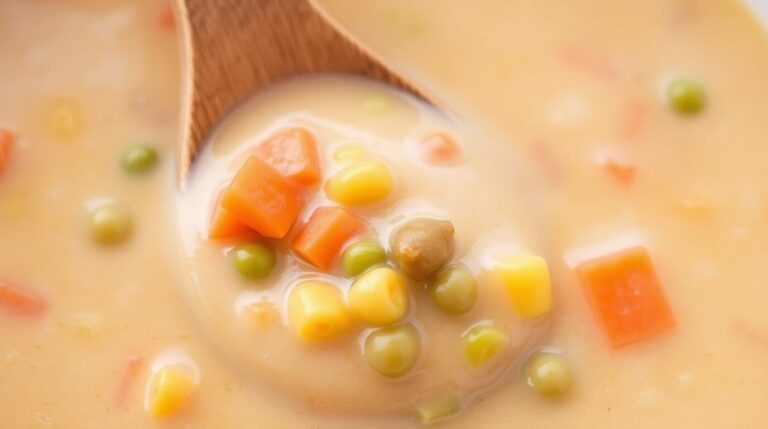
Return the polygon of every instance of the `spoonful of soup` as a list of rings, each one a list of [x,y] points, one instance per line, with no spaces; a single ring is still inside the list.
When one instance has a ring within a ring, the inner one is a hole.
[[[513,153],[422,101],[429,98],[326,21],[310,0],[186,0],[179,9],[187,54],[187,88],[179,178],[183,186],[178,205],[182,261],[189,277],[182,289],[214,346],[256,383],[299,400],[317,410],[342,413],[398,416],[430,423],[456,415],[484,391],[519,374],[531,355],[538,353],[547,329],[552,293],[546,261],[537,255],[538,239],[522,193],[510,192],[509,183],[519,184]],[[568,378],[561,377],[557,393],[567,391]]]
[[[184,97],[182,111],[182,132],[178,166],[179,182],[183,183],[209,131],[236,103],[263,86],[290,77],[313,73],[337,73],[361,75],[399,87],[422,98],[426,98],[423,91],[413,85],[382,62],[351,36],[340,29],[309,0],[178,0],[178,9],[186,63]]]

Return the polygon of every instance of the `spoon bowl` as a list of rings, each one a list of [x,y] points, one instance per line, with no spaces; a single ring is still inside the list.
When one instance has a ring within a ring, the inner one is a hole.
[[[193,163],[211,128],[238,102],[254,91],[279,80],[310,73],[337,73],[361,75],[399,87],[423,99],[427,99],[424,93],[394,71],[347,33],[341,29],[311,0],[176,0],[184,55],[184,80],[178,173],[179,184],[183,185]]]

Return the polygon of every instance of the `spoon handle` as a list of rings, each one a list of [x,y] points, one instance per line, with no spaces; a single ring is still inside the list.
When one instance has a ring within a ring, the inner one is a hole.
[[[307,0],[177,0],[184,55],[185,69],[184,97],[182,107],[182,145],[179,155],[179,177],[182,183],[210,128],[236,103],[258,88],[278,80],[306,73],[348,73],[368,76],[415,92],[398,76],[390,71],[349,36],[340,32]]]

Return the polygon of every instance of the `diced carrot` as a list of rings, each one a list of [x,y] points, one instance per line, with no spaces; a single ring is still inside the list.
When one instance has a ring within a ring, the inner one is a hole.
[[[128,395],[138,376],[143,362],[142,358],[135,355],[129,356],[122,374],[120,382],[116,391],[115,400],[115,404],[119,407],[124,406]]]
[[[671,309],[661,287],[646,249],[642,247],[634,247],[588,261],[582,263],[575,268],[593,313],[599,320],[611,346],[616,348],[638,342],[657,335],[674,327],[676,323]]]
[[[343,246],[348,240],[364,231],[366,226],[360,219],[342,207],[319,207],[311,216],[308,222],[292,241],[292,248],[295,253],[314,266],[327,271],[333,266]]]
[[[633,180],[635,175],[635,167],[629,162],[614,156],[603,156],[598,162],[606,171],[622,183],[626,185],[630,184]]]
[[[462,159],[462,153],[461,148],[453,137],[443,132],[435,132],[424,137],[418,141],[421,156],[423,161],[429,164],[436,165],[454,165],[460,163]]]
[[[45,300],[40,296],[28,290],[0,281],[0,307],[9,313],[17,315],[32,316],[39,316],[44,312],[47,306]]]
[[[240,221],[226,209],[218,205],[215,209],[212,219],[209,231],[209,239],[214,240],[222,240],[236,238],[249,234],[252,230]]]
[[[247,160],[238,172],[229,186],[224,190],[221,201],[222,207],[227,210],[239,221],[266,237],[273,238],[283,238],[288,232],[298,216],[303,204],[302,197],[291,185],[289,180],[268,164],[257,157],[253,156]]]
[[[310,132],[303,128],[292,128],[280,132],[272,136],[258,146],[256,154],[288,178],[304,185],[313,185],[319,182],[322,178],[319,158],[315,138]]]
[[[175,18],[173,8],[170,0],[162,0],[162,4],[157,16],[157,24],[159,28],[166,30],[173,30],[175,27]]]
[[[3,173],[9,162],[10,156],[14,146],[15,140],[15,134],[8,130],[0,128],[0,174]]]
[[[635,140],[643,129],[648,117],[649,109],[649,104],[642,100],[633,100],[628,106],[625,118],[619,129],[619,138],[626,141]]]

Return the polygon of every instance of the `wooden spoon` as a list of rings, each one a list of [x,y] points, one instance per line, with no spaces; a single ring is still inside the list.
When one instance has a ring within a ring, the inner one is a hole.
[[[179,182],[182,186],[193,162],[212,126],[238,102],[260,87],[288,77],[310,73],[348,73],[362,75],[397,86],[425,99],[423,91],[417,89],[381,61],[347,33],[342,30],[310,0],[177,0],[177,13],[182,39],[185,68],[178,173]]]

